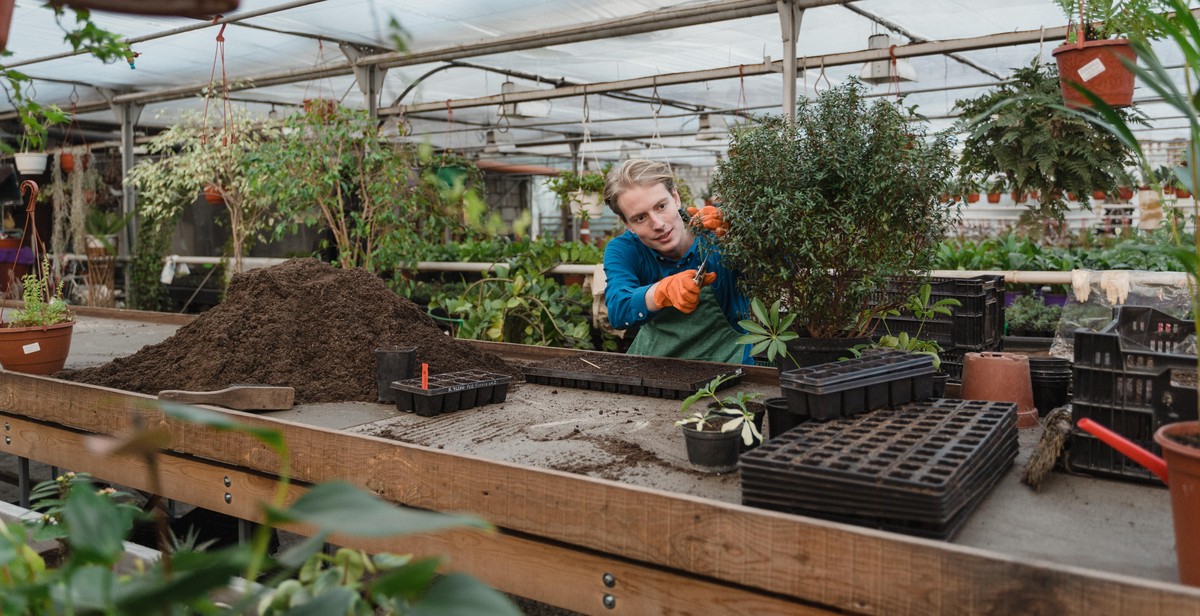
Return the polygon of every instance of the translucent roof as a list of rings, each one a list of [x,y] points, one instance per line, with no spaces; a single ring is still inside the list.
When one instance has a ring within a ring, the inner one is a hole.
[[[495,161],[569,167],[574,146],[585,161],[605,161],[633,155],[665,157],[678,164],[710,167],[726,146],[720,130],[749,114],[780,113],[784,80],[780,72],[762,72],[765,59],[777,61],[785,54],[775,2],[740,0],[719,3],[681,0],[452,0],[439,2],[403,0],[246,0],[225,18],[246,18],[224,26],[222,50],[216,39],[223,26],[199,20],[94,13],[97,24],[134,40],[135,68],[122,64],[104,65],[87,55],[53,57],[70,51],[51,10],[32,0],[17,0],[5,61],[33,77],[36,100],[69,109],[76,105],[90,141],[116,137],[116,117],[106,102],[130,100],[146,104],[138,123],[142,130],[169,126],[185,112],[205,110],[198,91],[212,82],[238,84],[231,99],[256,115],[292,113],[307,99],[332,98],[354,108],[368,107],[342,47],[369,58],[395,51],[393,17],[408,34],[409,55],[387,56],[377,105],[387,114],[399,105],[411,137]],[[951,126],[954,101],[979,93],[1036,57],[1048,61],[1061,39],[1042,32],[1067,25],[1054,0],[865,0],[842,5],[814,0],[803,14],[795,55],[813,65],[797,81],[801,97],[858,74],[863,62],[843,63],[831,55],[865,51],[870,34],[891,34],[894,44],[951,40],[964,51],[908,58],[917,78],[897,87],[939,129]],[[505,81],[520,91],[709,71],[728,68],[726,77],[608,92],[519,103],[516,116],[502,114],[500,105],[468,106],[467,100],[501,94]],[[673,28],[667,20],[674,11],[693,8],[741,8],[750,15]],[[650,11],[663,11],[660,29],[631,34],[624,26]],[[1140,106],[1160,128],[1181,126],[1165,105],[1151,103]],[[1181,128],[1164,128],[1142,133],[1147,139],[1166,140],[1187,136]],[[1027,32],[1025,44],[997,47],[994,35]],[[555,44],[548,35],[581,27],[577,40]],[[717,135],[715,139],[700,139],[701,113]],[[872,86],[879,96],[895,96],[897,85]],[[1143,88],[1137,89],[1134,100],[1154,98]]]

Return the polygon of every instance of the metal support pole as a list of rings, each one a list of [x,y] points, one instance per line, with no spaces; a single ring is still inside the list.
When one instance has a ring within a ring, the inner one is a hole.
[[[134,130],[144,106],[133,103],[123,103],[113,108],[121,127],[122,179],[123,190],[122,213],[126,214],[136,211],[136,192],[132,186],[124,181],[135,162],[134,150],[135,146]],[[139,222],[135,216],[123,232],[126,236],[119,246],[119,258],[127,259],[131,253]],[[130,267],[124,267],[123,272],[123,281],[127,299],[131,288],[132,274]]]
[[[243,545],[251,541],[254,530],[254,523],[240,518],[237,520],[238,528],[238,542]]]
[[[782,114],[791,121],[795,121],[795,116],[797,97],[796,85],[797,73],[796,69],[797,47],[797,39],[804,11],[792,0],[777,0],[776,4],[780,19],[783,48],[783,91]]]
[[[343,42],[339,48],[351,63],[357,84],[365,99],[367,111],[371,117],[378,117],[378,113],[380,96],[387,69],[376,64],[360,64],[358,59],[369,54],[378,55],[387,51],[376,48],[357,46]]]

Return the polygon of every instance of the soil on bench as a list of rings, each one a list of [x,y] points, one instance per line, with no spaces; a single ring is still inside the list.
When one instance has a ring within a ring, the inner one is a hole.
[[[476,368],[521,378],[521,370],[493,354],[443,334],[434,320],[412,302],[394,293],[379,277],[361,269],[339,269],[313,258],[294,259],[270,268],[252,270],[232,277],[225,300],[162,342],[98,367],[57,372],[59,378],[154,395],[163,389],[209,391],[240,383],[294,387],[297,404],[351,401],[374,402],[377,398],[375,349],[417,347],[417,363],[428,363],[430,375]]]
[[[662,381],[684,383],[707,382],[717,376],[730,373],[738,368],[727,365],[717,365],[702,363],[685,363],[675,359],[665,359],[656,357],[589,353],[580,355],[556,358],[535,363],[530,365],[544,369],[575,373],[617,376],[640,377]]]

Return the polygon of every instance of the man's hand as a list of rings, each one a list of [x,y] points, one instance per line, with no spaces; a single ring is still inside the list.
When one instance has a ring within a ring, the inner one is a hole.
[[[695,282],[696,269],[690,269],[667,277],[661,280],[655,287],[653,295],[654,302],[661,308],[672,306],[684,313],[690,313],[697,309],[701,287],[714,283],[717,275],[714,271],[705,274],[700,285]]]
[[[718,208],[714,206],[705,206],[700,208],[691,207],[687,208],[687,212],[692,218],[690,224],[697,226],[701,226],[710,231],[719,238],[726,234],[730,226],[728,222],[724,220],[722,211]]]

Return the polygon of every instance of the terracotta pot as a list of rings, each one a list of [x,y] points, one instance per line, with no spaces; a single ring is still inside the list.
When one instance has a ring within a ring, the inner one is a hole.
[[[1134,192],[1132,188],[1133,187],[1123,186],[1118,188],[1118,193],[1120,198],[1125,201],[1128,201],[1132,199]]]
[[[1037,415],[1034,403],[1028,357],[1021,354],[992,352],[966,353],[964,359],[961,395],[962,399],[991,401],[1014,402],[1017,406],[1019,429],[1037,426]]]
[[[1071,84],[1079,84],[1089,90],[1110,106],[1119,107],[1131,106],[1134,86],[1134,75],[1122,61],[1136,62],[1136,57],[1127,39],[1111,39],[1087,41],[1062,45],[1051,52],[1058,64],[1061,88],[1065,105],[1070,108],[1091,107],[1090,101]]]
[[[987,193],[987,201],[992,204],[999,203],[1001,195],[1000,193]]]
[[[1162,189],[1162,193],[1165,195],[1174,195],[1176,191],[1173,186],[1164,186]]]
[[[1170,437],[1183,437],[1200,438],[1200,423],[1193,421],[1167,424],[1158,429],[1154,436],[1155,442],[1161,447],[1163,456],[1167,464],[1169,477],[1168,485],[1171,498],[1180,581],[1185,585],[1200,586],[1200,449],[1175,441]]]
[[[31,374],[47,375],[62,370],[69,352],[72,332],[75,321],[42,327],[0,327],[0,366],[9,371]]]
[[[1175,195],[1177,199],[1184,199],[1189,198],[1192,196],[1190,192],[1185,189],[1177,188],[1175,191]]]
[[[58,162],[63,172],[70,173],[74,171],[75,167],[75,158],[73,154],[64,152],[58,155]]]
[[[209,185],[205,187],[203,192],[206,202],[213,205],[221,205],[225,203],[225,201],[219,189],[214,185]]]
[[[15,0],[0,0],[0,52],[5,51],[10,29],[13,11],[15,4]]]
[[[329,99],[306,99],[302,102],[306,113],[311,114],[321,119],[327,120],[333,117],[336,111],[338,101]]]
[[[1096,190],[1092,192],[1092,198],[1099,201],[1103,201],[1107,198],[1107,194],[1103,191]]]
[[[978,202],[980,198],[980,194],[975,192],[967,194],[967,203],[974,203]]]

